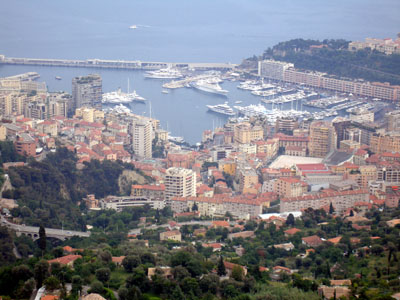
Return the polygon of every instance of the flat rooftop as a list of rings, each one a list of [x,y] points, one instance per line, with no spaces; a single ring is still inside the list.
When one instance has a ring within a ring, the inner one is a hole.
[[[322,163],[323,159],[323,158],[306,157],[298,156],[280,155],[282,156],[279,156],[273,161],[269,167],[270,168],[275,169],[286,168],[290,168],[293,166],[297,164],[311,164]]]

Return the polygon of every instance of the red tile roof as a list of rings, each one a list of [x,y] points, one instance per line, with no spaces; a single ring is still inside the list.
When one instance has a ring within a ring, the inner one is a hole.
[[[66,265],[70,263],[75,261],[77,259],[83,257],[80,255],[69,255],[65,256],[53,259],[48,261],[49,264],[57,262],[61,264],[62,265]]]

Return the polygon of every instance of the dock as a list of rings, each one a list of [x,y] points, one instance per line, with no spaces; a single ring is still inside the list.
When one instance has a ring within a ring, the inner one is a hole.
[[[0,55],[0,64],[19,65],[32,65],[45,66],[68,67],[86,67],[95,68],[118,69],[147,70],[153,70],[170,67],[174,68],[184,68],[200,70],[218,70],[225,71],[234,69],[237,65],[229,63],[191,63],[169,62],[145,62],[138,60],[133,61],[119,60],[86,59],[86,60],[56,59],[25,58],[19,58],[7,57],[4,55]]]
[[[180,80],[174,80],[170,82],[163,84],[162,87],[168,89],[173,89],[182,88],[188,85],[192,82],[194,82],[200,80],[210,78],[215,76],[212,75],[200,75],[198,76],[188,77],[184,79]]]

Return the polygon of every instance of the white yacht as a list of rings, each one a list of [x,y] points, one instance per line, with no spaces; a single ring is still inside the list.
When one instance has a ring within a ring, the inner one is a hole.
[[[145,74],[145,78],[160,79],[174,79],[181,78],[183,77],[182,73],[178,70],[173,68],[163,68],[165,69],[161,69],[154,71],[147,71]]]
[[[191,86],[194,88],[204,92],[222,95],[226,96],[225,95],[229,92],[226,90],[222,89],[220,85],[218,83],[210,82],[207,80],[203,80],[203,79],[192,83]]]
[[[234,116],[235,114],[235,113],[231,107],[229,106],[227,102],[223,103],[225,104],[211,105],[206,105],[210,111],[211,111],[222,114],[230,116]]]
[[[136,101],[138,101],[142,102],[146,100],[144,97],[140,96],[134,91],[131,93],[125,93],[120,90],[122,89],[117,89],[119,90],[107,93],[104,93],[102,99],[102,103],[116,104],[121,103],[128,103]]]

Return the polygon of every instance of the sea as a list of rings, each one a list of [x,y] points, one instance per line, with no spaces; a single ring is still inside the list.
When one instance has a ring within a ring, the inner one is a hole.
[[[280,42],[295,38],[320,39],[342,38],[348,40],[362,40],[366,37],[395,38],[400,29],[400,0],[337,0],[333,1],[311,0],[216,0],[191,1],[183,0],[120,0],[116,1],[102,0],[73,0],[65,1],[43,0],[0,0],[0,54],[11,57],[82,59],[90,58],[174,62],[222,62],[239,63],[245,58],[262,54],[264,50]],[[40,74],[40,81],[45,81],[49,91],[71,91],[72,77],[96,73],[102,76],[104,93],[120,88],[126,92],[129,78],[130,88],[148,100],[145,104],[137,103],[131,105],[132,112],[160,119],[161,126],[175,136],[181,136],[191,144],[199,142],[203,131],[223,125],[227,118],[207,111],[207,106],[227,102],[232,106],[237,101],[242,101],[240,105],[259,104],[260,98],[237,88],[238,82],[226,81],[220,85],[229,92],[227,97],[202,93],[188,88],[173,90],[168,94],[162,93],[162,80],[144,79],[144,71],[112,70],[81,68],[0,65],[0,78],[34,70]],[[60,76],[63,80],[56,80],[54,76]],[[290,109],[290,103],[282,108]],[[129,29],[134,24],[137,29]]]

